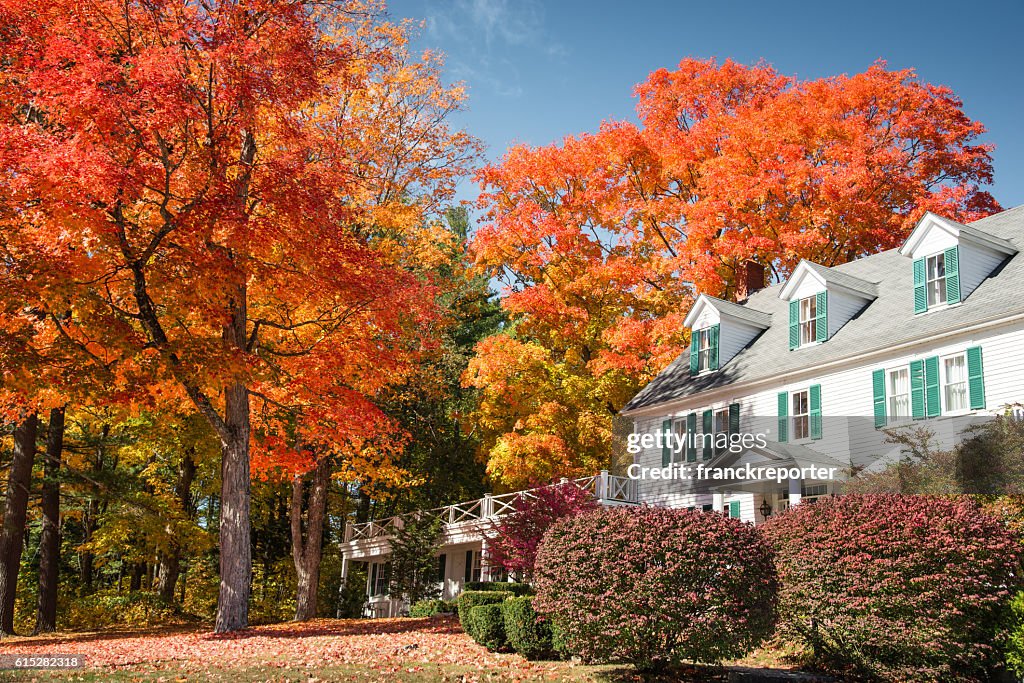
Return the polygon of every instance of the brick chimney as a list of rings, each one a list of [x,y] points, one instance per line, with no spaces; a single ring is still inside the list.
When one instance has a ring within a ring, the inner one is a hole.
[[[735,297],[738,302],[747,299],[750,295],[764,287],[766,283],[766,270],[764,266],[757,262],[748,260],[741,264],[737,272],[737,280],[735,290]]]

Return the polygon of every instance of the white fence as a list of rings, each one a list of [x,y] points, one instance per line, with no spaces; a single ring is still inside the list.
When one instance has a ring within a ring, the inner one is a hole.
[[[494,496],[490,495],[471,501],[429,510],[425,513],[441,519],[445,525],[454,525],[464,522],[484,520],[504,516],[514,511],[517,498],[534,496],[537,488]],[[606,470],[599,474],[574,480],[571,483],[592,494],[600,503],[608,505],[635,504],[637,500],[637,481],[629,478],[610,475]],[[394,531],[402,526],[404,515],[358,524],[347,524],[345,532],[345,542],[389,537]],[[570,481],[563,480],[562,485]]]

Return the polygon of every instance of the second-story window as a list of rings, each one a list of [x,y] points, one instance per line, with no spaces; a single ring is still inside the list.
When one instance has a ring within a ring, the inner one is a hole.
[[[817,328],[817,311],[816,296],[811,296],[800,300],[800,345],[803,346],[814,342],[817,338],[816,330]]]
[[[793,392],[791,397],[792,403],[792,436],[793,440],[807,439],[810,435],[810,420],[809,401],[808,390]]]
[[[945,253],[941,253],[928,257],[926,263],[926,272],[927,276],[926,283],[928,306],[930,307],[945,303],[947,302],[947,296],[945,258]]]

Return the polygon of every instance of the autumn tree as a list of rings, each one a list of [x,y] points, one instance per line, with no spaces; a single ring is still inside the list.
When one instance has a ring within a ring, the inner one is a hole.
[[[681,320],[697,292],[735,299],[739,272],[749,260],[762,265],[774,280],[783,277],[804,258],[829,266],[898,245],[925,210],[968,222],[998,210],[998,203],[979,187],[992,179],[991,147],[976,141],[985,128],[965,115],[960,101],[949,89],[921,82],[911,70],[890,70],[881,62],[859,74],[806,81],[784,76],[765,64],[745,65],[687,58],[675,70],[659,69],[636,88],[638,123],[605,122],[596,133],[575,136],[548,147],[517,146],[479,174],[486,217],[472,244],[478,265],[505,285],[504,307],[513,322],[505,332],[483,341],[465,379],[485,395],[477,423],[485,435],[490,474],[512,487],[536,478],[588,474],[609,460],[612,417],[639,388],[678,354],[686,342]]]
[[[97,2],[87,7],[6,1],[0,4],[0,109],[0,162],[6,176],[0,232],[20,263],[58,259],[65,267],[42,273],[38,293],[40,312],[134,400],[170,405],[186,401],[205,418],[221,444],[221,490],[219,501],[220,588],[215,630],[227,631],[246,626],[250,585],[250,445],[269,457],[291,458],[297,452],[281,434],[281,415],[302,413],[302,437],[349,444],[374,436],[363,431],[385,424],[362,413],[371,404],[363,399],[391,380],[418,350],[407,332],[434,317],[428,284],[401,268],[392,253],[407,248],[406,232],[443,198],[475,149],[471,138],[428,120],[431,111],[446,112],[458,105],[462,91],[438,88],[431,67],[405,55],[406,29],[382,22],[375,2]],[[421,87],[414,105],[395,118],[377,107],[373,93],[402,81]],[[350,463],[353,468],[387,468],[385,450]],[[413,146],[404,142],[405,123],[420,122],[422,135]]]

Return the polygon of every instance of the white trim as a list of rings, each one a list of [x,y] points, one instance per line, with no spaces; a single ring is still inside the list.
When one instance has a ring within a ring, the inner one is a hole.
[[[899,249],[899,253],[904,256],[912,257],[915,251],[931,230],[940,229],[954,237],[958,241],[965,241],[980,245],[994,251],[1012,256],[1018,252],[1008,241],[988,234],[982,230],[961,224],[928,211],[922,216],[911,233]],[[969,233],[962,229],[967,228]]]
[[[748,396],[758,387],[768,386],[784,383],[790,378],[799,378],[809,373],[814,373],[811,377],[819,375],[824,371],[853,362],[869,361],[874,358],[891,354],[893,352],[916,347],[978,331],[1024,320],[1024,312],[1008,317],[997,317],[982,321],[969,326],[953,330],[923,339],[916,339],[898,344],[849,355],[810,367],[803,367],[745,383],[728,384],[718,388],[691,394],[675,400],[658,403],[631,410],[620,410],[621,416],[641,416],[686,410],[687,405],[698,400],[702,403],[725,399],[718,397],[733,396]]]

